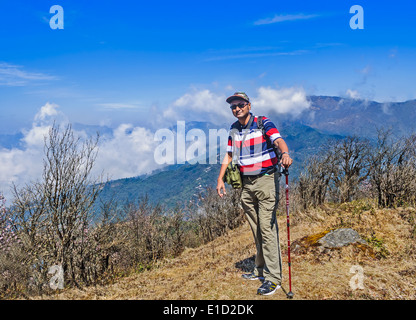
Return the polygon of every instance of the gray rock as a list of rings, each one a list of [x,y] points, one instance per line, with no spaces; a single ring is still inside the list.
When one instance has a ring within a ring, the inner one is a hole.
[[[326,248],[338,248],[354,243],[358,242],[366,245],[366,241],[362,239],[356,231],[350,228],[341,228],[332,231],[327,234],[318,241],[319,244]]]

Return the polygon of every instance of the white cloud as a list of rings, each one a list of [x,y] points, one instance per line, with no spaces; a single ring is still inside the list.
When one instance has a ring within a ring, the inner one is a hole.
[[[205,89],[203,90],[193,90],[193,92],[185,94],[179,98],[163,112],[163,119],[170,120],[175,124],[177,120],[194,121],[205,121],[213,123],[217,123],[219,120],[223,120],[220,122],[228,122],[234,119],[232,114],[226,101],[226,95],[219,95],[212,92],[209,90]]]
[[[114,130],[112,138],[100,142],[98,155],[96,160],[95,169],[95,173],[103,172],[109,175],[111,179],[125,178],[149,173],[154,170],[160,167],[154,160],[154,152],[157,142],[154,141],[154,133],[148,129],[140,127],[135,127],[130,124],[123,124]]]
[[[29,130],[22,130],[24,135],[23,140],[28,147],[37,146],[43,146],[44,142],[44,138],[48,133],[54,121],[59,125],[64,125],[69,122],[66,116],[59,110],[59,106],[56,104],[47,102],[44,106],[41,107],[34,117],[34,120],[32,124],[32,128]]]
[[[57,77],[41,73],[31,72],[24,70],[22,66],[13,65],[11,64],[2,62],[0,65],[0,85],[13,86],[23,86],[33,81],[51,80],[55,80]]]
[[[43,145],[44,143],[44,137],[47,136],[50,129],[50,126],[33,126],[31,130],[25,131],[24,130],[25,136],[24,134],[23,140],[29,148],[30,147],[34,147],[38,146],[39,147]]]
[[[260,25],[271,24],[288,21],[305,20],[315,18],[320,16],[316,14],[305,14],[301,13],[299,14],[288,14],[276,15],[272,18],[267,18],[258,20],[254,22],[254,25]]]
[[[50,117],[58,115],[58,105],[51,103],[47,102],[40,110],[35,116],[35,121],[42,121],[46,119],[48,117]]]
[[[346,93],[349,98],[354,99],[360,99],[360,93],[359,95],[358,91],[350,89],[348,89]]]
[[[29,154],[24,151],[17,149],[7,150],[9,149],[0,149],[0,164],[1,162],[0,171],[0,192],[2,192],[7,196],[10,187],[10,183],[19,181],[23,173],[27,172],[27,169],[31,167],[31,161],[27,155]]]
[[[287,88],[275,89],[268,87],[260,87],[257,91],[257,96],[252,98],[252,108],[256,111],[253,113],[266,115],[270,113],[283,114],[289,114],[296,117],[305,110],[309,109],[310,103],[303,88],[297,88],[293,87]]]
[[[382,112],[388,115],[391,115],[392,113],[390,109],[391,105],[391,103],[389,102],[385,102],[381,104],[381,106]]]

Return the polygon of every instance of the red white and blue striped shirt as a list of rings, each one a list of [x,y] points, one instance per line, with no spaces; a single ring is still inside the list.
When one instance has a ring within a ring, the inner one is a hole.
[[[240,170],[243,175],[254,175],[263,174],[277,165],[278,159],[273,147],[273,143],[277,139],[282,137],[276,127],[271,120],[266,117],[263,117],[263,124],[267,138],[264,137],[257,124],[258,116],[253,116],[250,112],[250,116],[254,118],[249,129],[244,127],[237,121],[231,126],[228,141],[227,152],[231,153],[234,162],[237,163]],[[245,142],[241,145],[243,140]]]

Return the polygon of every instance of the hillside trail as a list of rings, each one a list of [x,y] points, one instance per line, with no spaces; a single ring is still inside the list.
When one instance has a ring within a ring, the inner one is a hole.
[[[211,242],[196,248],[188,248],[178,257],[164,260],[155,268],[118,279],[115,283],[104,286],[92,286],[82,289],[66,289],[57,294],[40,296],[34,299],[107,300],[260,300],[287,300],[285,292],[280,288],[274,295],[260,296],[255,293],[262,282],[244,280],[240,275],[253,269],[255,252],[254,240],[248,224],[244,224]],[[415,299],[416,273],[415,257],[407,253],[405,241],[411,230],[409,224],[405,220],[393,221],[392,216],[397,216],[401,212],[391,211],[381,211],[376,215],[368,212],[366,224],[361,220],[361,227],[366,225],[386,240],[386,246],[392,253],[384,259],[375,259],[360,252],[357,248],[350,246],[328,253],[317,251],[305,254],[292,254],[292,290],[295,294],[294,299],[308,300],[327,299]],[[320,232],[325,229],[334,213],[314,223],[302,223],[291,227],[291,236],[292,242],[309,234]],[[287,238],[285,217],[279,216],[278,221],[283,263],[283,288],[288,292]],[[359,265],[363,271],[361,288],[354,287],[351,281],[356,281],[357,275],[351,271]],[[403,239],[392,236],[390,241],[389,234],[400,234]],[[377,222],[373,222],[374,216]]]

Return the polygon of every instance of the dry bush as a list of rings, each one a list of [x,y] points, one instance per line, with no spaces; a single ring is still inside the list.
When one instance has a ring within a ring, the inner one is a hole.
[[[241,225],[245,220],[240,200],[241,196],[241,189],[233,189],[227,192],[227,193],[223,198],[219,198],[216,190],[208,187],[204,194],[200,194],[198,203],[191,209],[192,211],[191,219],[197,224],[197,231],[203,244],[209,242],[235,228]]]
[[[305,170],[301,173],[296,184],[295,191],[298,197],[298,202],[302,209],[305,210],[310,207],[315,207],[324,203],[326,199],[329,185],[332,175],[332,170],[329,166],[331,162],[330,160],[333,156],[331,152],[323,157],[314,156],[308,159]]]
[[[207,189],[205,194],[200,196],[198,202],[191,203],[188,207],[183,208],[178,205],[172,210],[167,210],[161,206],[150,204],[147,197],[140,199],[136,202],[131,202],[124,205],[122,222],[117,225],[119,246],[109,260],[114,264],[113,268],[125,272],[147,270],[164,259],[178,256],[185,248],[196,247],[203,243],[206,243],[241,225],[244,220],[243,212],[240,203],[240,191],[231,191],[224,199],[219,200],[215,190]]]
[[[414,204],[416,199],[416,135],[393,140],[392,135],[390,130],[379,130],[377,143],[372,151],[370,159],[371,166],[370,177],[370,181],[373,191],[377,198],[379,207],[389,207],[406,204]]]
[[[340,203],[347,202],[355,199],[359,188],[360,183],[366,180],[370,170],[368,158],[370,151],[370,142],[366,139],[355,137],[347,137],[340,142],[332,144],[331,148],[335,156],[331,165],[332,169],[332,177],[329,190],[333,199],[337,199]]]
[[[12,296],[15,292],[20,291],[22,286],[20,281],[28,272],[27,267],[24,263],[25,259],[24,253],[22,250],[21,240],[18,236],[13,221],[10,216],[5,204],[6,200],[2,194],[0,194],[0,296],[8,296],[11,292]]]
[[[147,270],[164,259],[177,256],[187,247],[193,245],[192,234],[191,222],[187,220],[186,210],[178,206],[172,210],[167,210],[160,205],[151,205],[147,196],[136,201],[127,203],[122,207],[120,214],[120,221],[113,226],[113,235],[110,242],[107,236],[107,243],[112,242],[111,249],[107,258],[109,268],[118,274],[127,274],[133,272]]]
[[[124,263],[132,267],[136,266],[140,268],[147,266],[159,259],[163,258],[166,254],[168,250],[168,241],[167,232],[168,234],[167,218],[163,213],[161,206],[151,206],[147,198],[138,201],[138,204],[133,203],[129,203],[125,205],[124,209],[126,217],[126,222],[124,226],[126,234],[126,240],[127,242],[122,254],[127,259]]]
[[[414,204],[416,200],[416,135],[402,137],[396,140],[393,139],[390,131],[379,130],[378,138],[376,142],[372,144],[366,139],[355,137],[348,137],[338,142],[331,142],[323,146],[317,156],[312,156],[306,161],[304,170],[300,175],[294,189],[301,210],[305,210],[319,206],[328,201],[342,203],[367,197],[377,197],[379,207],[389,207],[410,204]]]

